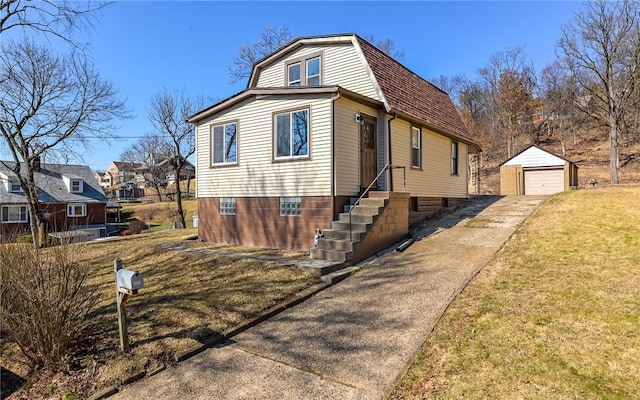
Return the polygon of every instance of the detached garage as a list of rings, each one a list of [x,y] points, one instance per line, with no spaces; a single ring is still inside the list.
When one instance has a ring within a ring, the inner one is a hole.
[[[578,187],[578,167],[572,162],[535,146],[531,146],[500,165],[500,195],[548,195]]]

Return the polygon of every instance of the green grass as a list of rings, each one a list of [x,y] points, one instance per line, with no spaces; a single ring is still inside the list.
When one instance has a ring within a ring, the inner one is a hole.
[[[425,343],[420,353],[391,396],[392,399],[525,398],[550,399],[627,399],[640,397],[640,238],[640,187],[613,187],[564,193],[552,198],[528,220],[498,255],[470,284],[452,304]]]

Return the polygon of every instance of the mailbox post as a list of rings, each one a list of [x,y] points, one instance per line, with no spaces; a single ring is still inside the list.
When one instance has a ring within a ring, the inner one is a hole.
[[[114,269],[116,284],[116,291],[117,309],[120,338],[120,346],[123,352],[127,352],[129,349],[129,344],[128,329],[125,309],[124,308],[124,303],[130,295],[137,294],[138,290],[143,287],[144,283],[142,274],[130,270],[124,269],[122,260],[117,257],[114,261]]]

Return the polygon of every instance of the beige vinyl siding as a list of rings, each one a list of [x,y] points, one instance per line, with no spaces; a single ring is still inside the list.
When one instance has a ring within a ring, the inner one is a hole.
[[[351,43],[348,44],[312,45],[303,47],[292,53],[286,55],[261,71],[257,81],[257,87],[279,87],[286,86],[285,77],[285,64],[287,60],[294,59],[322,51],[322,85],[328,86],[333,85],[338,85],[346,89],[374,99],[380,100],[361,58]]]
[[[441,197],[462,198],[467,197],[467,166],[466,162],[468,151],[467,145],[459,142],[458,155],[458,175],[451,175],[451,139],[422,127],[422,169],[411,168],[411,148],[410,139],[412,124],[406,121],[398,119],[392,122],[391,134],[392,138],[392,164],[406,166],[406,182],[407,190],[413,197]],[[402,169],[394,170],[394,191],[403,191]]]
[[[234,106],[199,123],[197,129],[197,177],[197,191],[199,197],[299,196],[331,196],[331,94],[315,96],[268,96],[257,99],[251,98]],[[273,162],[273,130],[272,121],[274,112],[289,111],[304,108],[309,108],[310,132],[309,159]],[[238,120],[238,134],[237,143],[238,165],[211,167],[211,150],[210,127],[216,123]]]
[[[366,114],[373,117],[378,117],[378,111],[371,107],[366,106],[345,98],[340,98],[335,105],[335,139],[336,143],[335,150],[336,153],[335,160],[336,165],[335,188],[336,195],[342,195],[351,196],[359,192],[360,188],[360,126],[355,120],[355,114],[360,113]],[[377,143],[379,150],[382,143]],[[379,164],[378,169],[383,168]]]

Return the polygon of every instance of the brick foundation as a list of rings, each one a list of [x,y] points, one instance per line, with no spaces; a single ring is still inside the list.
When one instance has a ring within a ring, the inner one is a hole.
[[[236,215],[220,215],[219,210],[219,198],[198,198],[199,215],[198,234],[200,239],[212,242],[247,246],[309,250],[313,245],[315,227],[323,229],[331,226],[333,203],[332,196],[324,197],[302,197],[302,207],[300,216],[280,216],[280,197],[272,197],[236,198]]]

